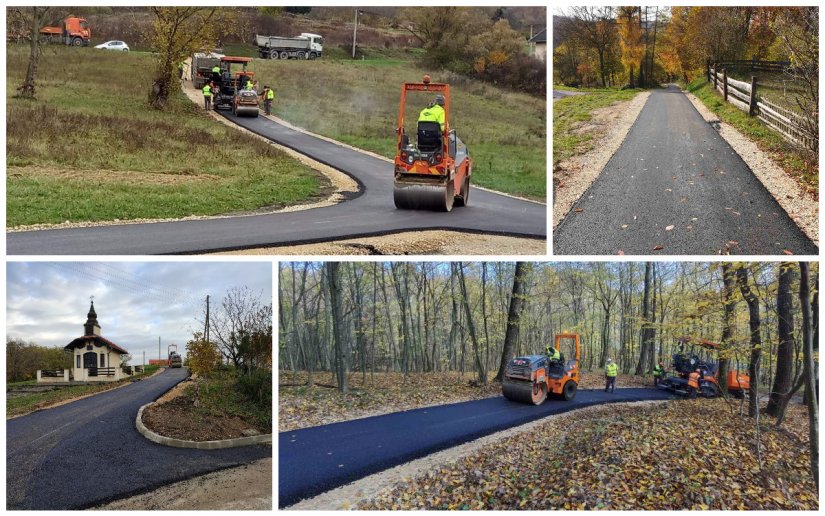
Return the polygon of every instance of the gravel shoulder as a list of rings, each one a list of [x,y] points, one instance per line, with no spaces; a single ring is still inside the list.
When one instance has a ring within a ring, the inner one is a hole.
[[[272,473],[273,465],[272,458],[266,458],[240,466],[226,469],[167,485],[152,491],[95,507],[94,510],[272,510]]]
[[[484,234],[466,233],[453,231],[431,230],[432,231],[405,232],[382,236],[368,237],[301,245],[269,247],[214,253],[216,255],[398,255],[418,254],[442,255],[547,255],[547,243],[543,240]]]
[[[638,94],[632,100],[617,103],[594,111],[591,120],[576,128],[576,131],[591,131],[604,134],[590,151],[558,163],[553,169],[554,190],[552,222],[554,230],[565,217],[575,203],[598,177],[602,170],[621,145],[644,106],[651,92],[647,91]]]
[[[723,122],[712,112],[692,93],[683,91],[705,121],[711,124],[748,166],[754,174],[790,217],[799,227],[815,244],[819,245],[819,230],[818,209],[819,203],[792,178],[787,175],[772,159],[753,142],[729,124]]]

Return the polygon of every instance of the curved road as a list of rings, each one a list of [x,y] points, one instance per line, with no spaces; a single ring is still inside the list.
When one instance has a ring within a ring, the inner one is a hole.
[[[393,205],[392,164],[380,159],[289,128],[264,117],[241,118],[226,114],[232,121],[270,140],[291,148],[313,159],[351,175],[362,186],[362,193],[354,199],[329,207],[284,213],[202,220],[61,229],[7,233],[7,254],[12,255],[42,255],[65,254],[75,255],[178,254],[326,241],[344,238],[385,234],[410,230],[445,229],[546,239],[546,205],[518,199],[476,189],[471,190],[470,206],[455,209],[450,213],[398,210]]]
[[[568,255],[635,254],[710,255],[729,250],[732,255],[781,255],[786,250],[798,255],[817,255],[818,248],[794,223],[738,155],[702,117],[683,93],[675,85],[664,89],[654,90],[618,151],[614,154],[591,187],[583,194],[553,233],[554,253]],[[660,245],[664,247],[658,251],[653,249]]]
[[[372,474],[444,449],[458,445],[504,429],[519,425],[550,415],[594,405],[616,402],[672,399],[668,392],[654,389],[629,388],[616,390],[615,394],[586,390],[580,391],[571,403],[552,399],[537,407],[513,402],[501,397],[424,408],[279,433],[279,507],[282,508]]]
[[[271,446],[251,446],[218,450],[201,450],[174,448],[158,445],[142,437],[135,428],[135,418],[139,407],[156,399],[187,376],[187,369],[173,369],[133,384],[54,408],[41,411],[7,421],[7,508],[32,510],[67,509],[80,509],[150,490],[169,483],[217,470],[246,463],[273,455]]]

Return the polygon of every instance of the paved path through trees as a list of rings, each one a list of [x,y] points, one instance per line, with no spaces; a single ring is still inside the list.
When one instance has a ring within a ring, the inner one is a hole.
[[[167,370],[160,374],[129,385],[50,409],[40,411],[7,421],[7,508],[32,510],[80,509],[143,492],[177,481],[229,467],[243,464],[272,455],[272,447],[268,445],[212,450],[174,448],[155,444],[138,433],[135,427],[135,420],[139,407],[156,399],[186,377],[189,373],[184,368]]]
[[[459,445],[510,427],[520,425],[550,415],[594,405],[616,402],[671,399],[667,391],[639,388],[616,389],[614,395],[594,390],[581,390],[573,401],[551,399],[539,406],[522,404],[499,397],[418,409],[279,433],[279,508],[287,506],[366,476],[447,448]]]
[[[701,116],[682,92],[675,85],[653,92],[620,148],[610,160],[594,183],[580,198],[554,232],[554,254],[679,254],[712,255],[729,250],[731,254],[780,255],[787,251],[796,254],[819,254],[816,245],[799,229],[736,153]]]

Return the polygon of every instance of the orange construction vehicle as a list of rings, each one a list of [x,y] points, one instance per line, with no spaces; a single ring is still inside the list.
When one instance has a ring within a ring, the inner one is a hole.
[[[505,369],[504,377],[502,381],[503,395],[510,400],[537,405],[543,404],[549,394],[557,395],[567,401],[571,400],[575,397],[580,379],[579,361],[580,357],[580,338],[578,334],[556,334],[555,339],[555,349],[561,353],[561,360],[551,360],[545,355],[532,355],[517,357],[511,360]]]
[[[716,343],[702,339],[695,339],[688,337],[679,338],[680,346],[680,351],[673,355],[672,369],[671,374],[659,382],[658,388],[666,389],[685,396],[689,393],[688,385],[690,374],[698,369],[700,373],[699,384],[699,395],[706,397],[715,397],[721,394],[721,388],[719,382],[718,362],[703,358],[694,352],[696,346],[711,352],[718,352],[720,346]],[[734,369],[728,371],[727,376],[728,393],[737,397],[744,397],[750,389],[750,377],[746,374]],[[685,350],[685,346],[691,346],[690,352]]]
[[[469,199],[472,163],[467,149],[450,125],[450,88],[448,84],[432,83],[428,74],[421,83],[406,83],[402,85],[397,128],[397,150],[394,162],[394,202],[397,209],[424,209],[450,212],[454,205],[467,206]],[[409,91],[443,95],[445,117],[444,128],[438,122],[424,121],[416,123],[416,141],[412,142],[404,126],[407,95]]]
[[[91,30],[86,19],[73,16],[69,16],[52,26],[45,26],[41,28],[40,33],[41,38],[50,43],[60,43],[73,46],[88,46],[91,38]]]
[[[250,116],[257,117],[259,113],[259,97],[256,91],[243,89],[247,82],[254,81],[254,72],[248,71],[247,67],[253,58],[246,57],[222,56],[220,60],[220,77],[217,93],[212,97],[215,110],[227,108],[232,110],[233,114],[240,116]],[[241,65],[241,71],[232,71],[235,64]]]

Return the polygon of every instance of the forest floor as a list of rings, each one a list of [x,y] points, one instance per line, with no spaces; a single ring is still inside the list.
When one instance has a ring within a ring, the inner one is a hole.
[[[279,371],[279,428],[280,432],[424,407],[486,398],[501,395],[501,384],[492,381],[496,372],[490,372],[488,384],[483,386],[470,385],[478,379],[474,373],[465,373],[462,377],[456,372],[422,373],[410,373],[405,382],[403,373],[375,373],[374,382],[368,373],[364,383],[360,373],[352,373],[348,380],[350,391],[347,395],[338,392],[334,375],[330,372],[314,372],[314,387],[307,387],[307,374],[304,370],[296,373]],[[595,389],[604,387],[604,377],[601,371],[582,373],[580,389]],[[617,387],[652,387],[652,379],[620,374],[617,380]]]
[[[771,417],[761,416],[761,467],[757,453],[754,421],[740,414],[738,404],[727,405],[722,399],[699,399],[645,404],[627,404],[593,407],[547,418],[538,425],[487,444],[382,489],[367,499],[347,501],[356,509],[499,509],[711,510],[818,510],[816,488],[810,474],[806,407],[795,404],[789,407],[786,422],[777,430]]]

